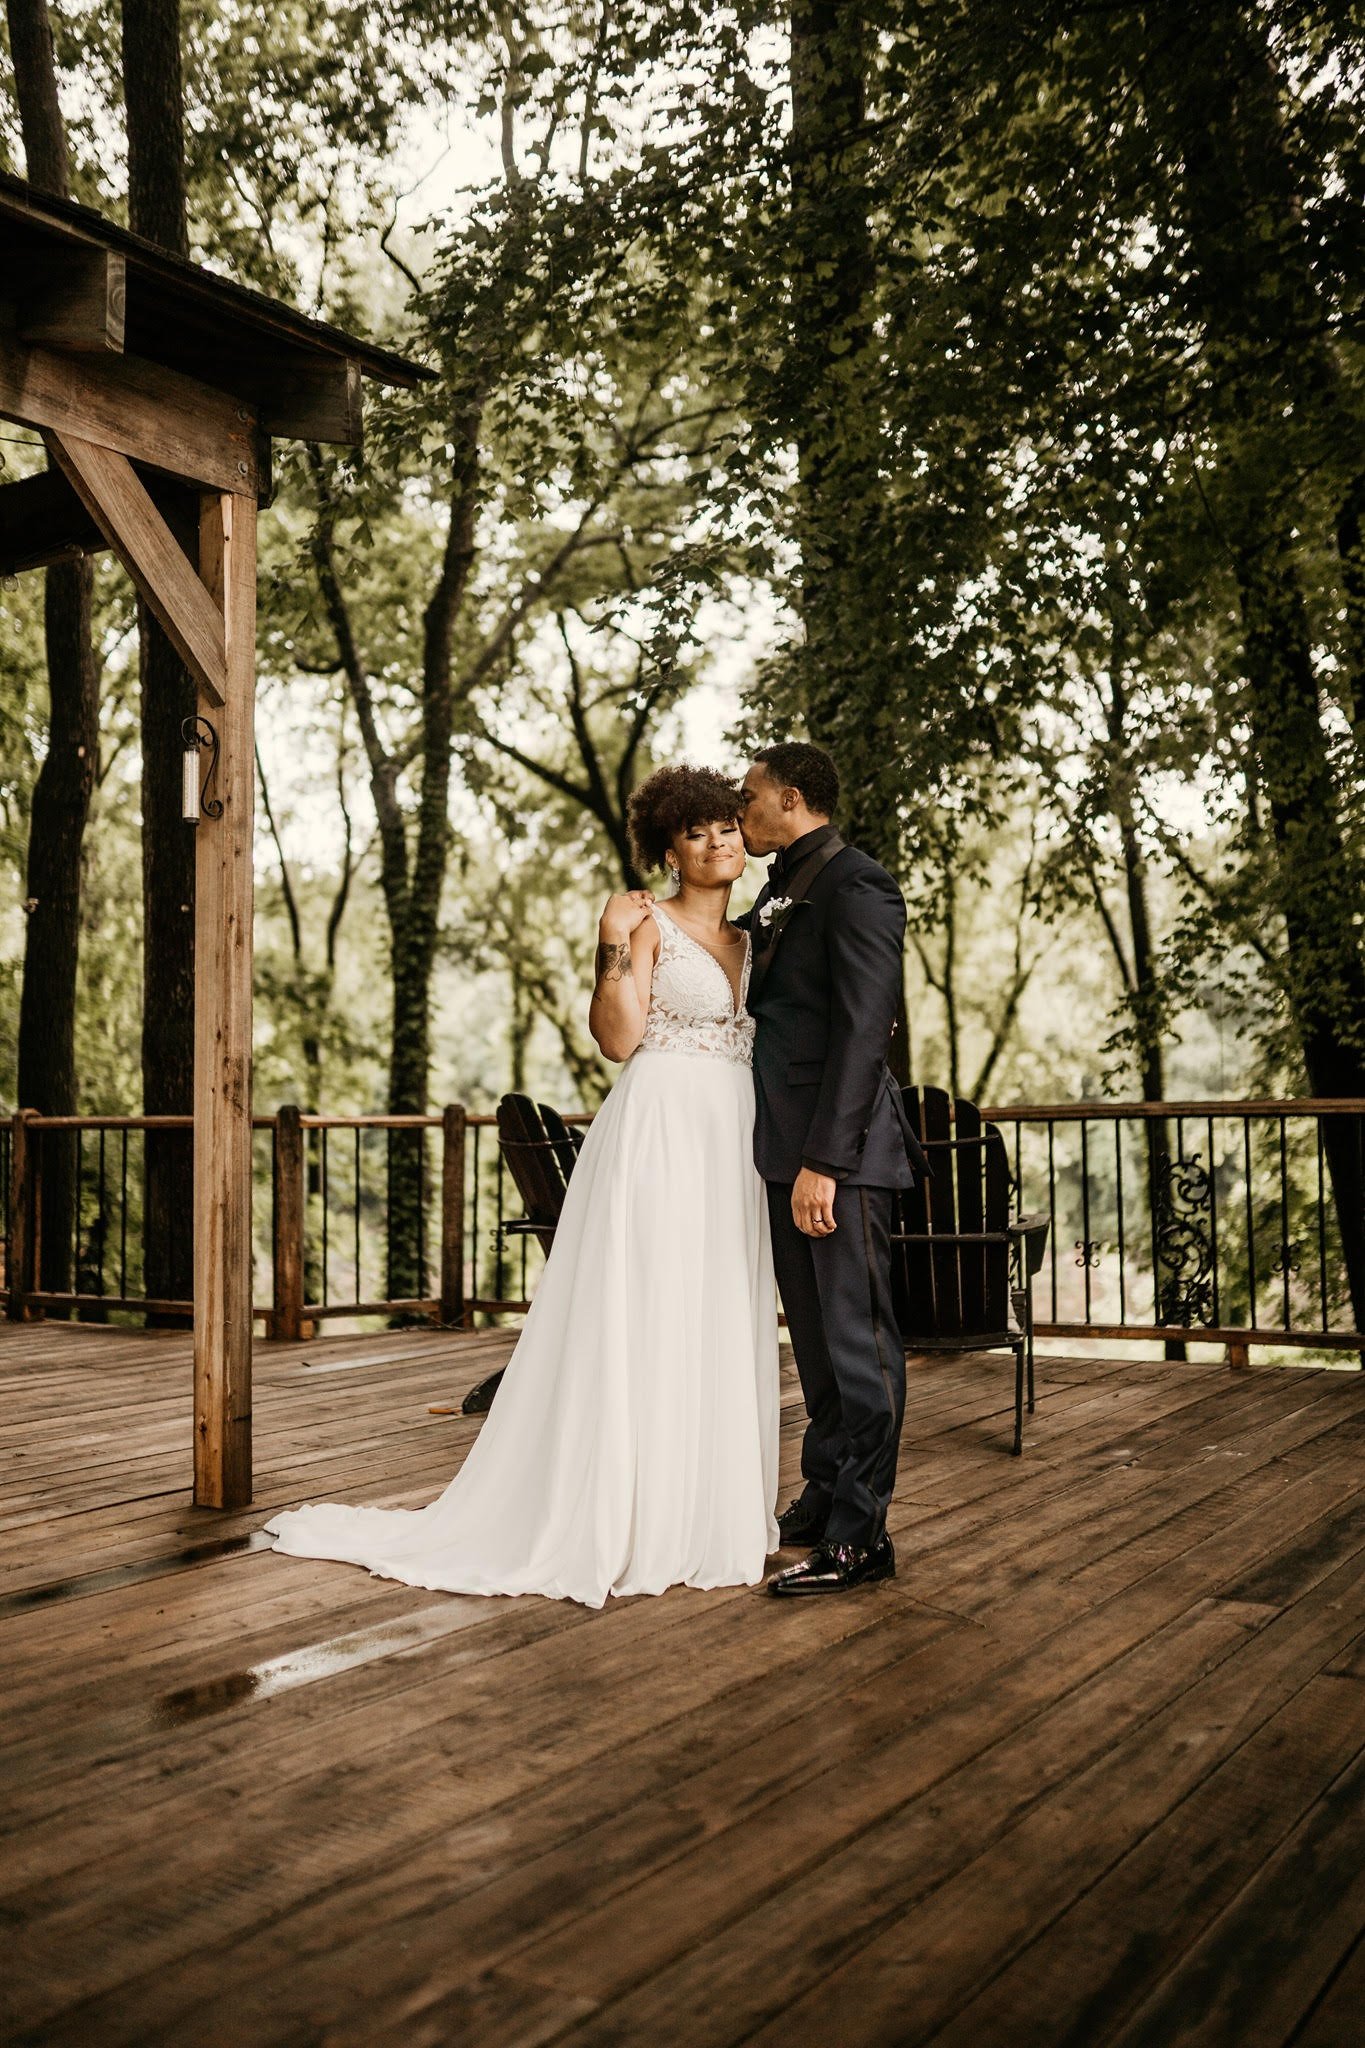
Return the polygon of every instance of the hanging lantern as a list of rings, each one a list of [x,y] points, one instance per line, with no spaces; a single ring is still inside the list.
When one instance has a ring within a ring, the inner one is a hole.
[[[221,799],[207,795],[216,775],[219,749],[218,735],[213,725],[200,715],[184,719],[181,729],[184,751],[182,765],[182,816],[185,822],[197,825],[201,814],[212,819],[222,817],[224,807]],[[207,767],[201,770],[201,757],[206,751],[208,755]]]

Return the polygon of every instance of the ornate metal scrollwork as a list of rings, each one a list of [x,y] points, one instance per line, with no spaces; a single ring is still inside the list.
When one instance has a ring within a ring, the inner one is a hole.
[[[1078,1267],[1097,1269],[1101,1262],[1102,1240],[1096,1239],[1083,1239],[1075,1241],[1075,1248],[1078,1255],[1075,1262]]]
[[[1286,1240],[1281,1243],[1271,1269],[1275,1275],[1297,1275],[1300,1269],[1301,1259],[1301,1248],[1297,1241]]]
[[[185,778],[183,810],[187,822],[197,822],[198,811],[213,821],[223,816],[224,805],[221,799],[208,793],[216,781],[219,753],[219,737],[216,729],[208,719],[195,715],[185,718],[181,726],[182,743],[185,750]],[[207,762],[200,780],[199,761],[206,754]],[[197,783],[197,805],[192,801]]]
[[[1212,1181],[1198,1154],[1174,1160],[1162,1153],[1155,1161],[1157,1286],[1160,1321],[1167,1325],[1187,1327],[1213,1321]]]

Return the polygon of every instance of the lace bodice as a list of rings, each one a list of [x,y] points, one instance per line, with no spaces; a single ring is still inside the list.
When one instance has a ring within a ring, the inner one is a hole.
[[[739,1005],[734,1004],[731,981],[722,963],[676,924],[662,904],[655,917],[660,939],[644,1033],[639,1050],[669,1052],[720,1058],[742,1065],[751,1064],[755,1022],[745,1009],[751,963],[751,949],[746,942],[741,975]]]

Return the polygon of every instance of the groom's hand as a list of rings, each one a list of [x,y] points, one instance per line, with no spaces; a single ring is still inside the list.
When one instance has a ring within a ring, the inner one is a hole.
[[[837,1184],[833,1177],[817,1173],[808,1168],[803,1168],[794,1183],[792,1194],[792,1214],[797,1227],[802,1233],[817,1238],[826,1237],[837,1228],[834,1216],[834,1199]]]

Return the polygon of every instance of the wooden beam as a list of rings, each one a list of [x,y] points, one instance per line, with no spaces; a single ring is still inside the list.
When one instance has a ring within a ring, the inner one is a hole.
[[[212,717],[219,739],[217,792],[224,809],[216,820],[202,816],[196,830],[194,1126],[194,1497],[196,1504],[225,1510],[246,1506],[252,1493],[252,1229],[252,1026],[256,505],[253,498],[213,494],[203,499],[200,530],[200,573],[224,619],[228,686],[221,709],[205,701],[200,714]]]
[[[59,471],[47,470],[0,485],[0,574],[7,575],[103,548],[108,542],[64,476]]]
[[[322,368],[279,373],[261,386],[260,417],[268,433],[281,438],[341,444],[359,449],[363,442],[363,404],[362,373],[359,363],[352,359],[340,359]]]
[[[103,551],[110,543],[61,471],[49,469],[0,485],[0,576],[33,569],[83,553]],[[163,519],[174,525],[183,523],[186,506],[192,499],[194,527],[197,533],[198,497],[176,482],[156,476],[142,479]]]
[[[198,485],[221,491],[255,493],[258,485],[257,440],[258,423],[253,409],[245,402],[167,368],[126,356],[109,355],[96,359],[23,344],[11,331],[0,330],[0,416],[33,428],[72,435]]]
[[[306,1149],[298,1105],[281,1104],[277,1113],[273,1136],[272,1164],[274,1227],[273,1233],[274,1307],[268,1332],[273,1339],[296,1341],[303,1337],[303,1309],[305,1298]]]
[[[72,436],[51,432],[45,437],[54,459],[122,562],[172,643],[213,706],[222,705],[227,690],[223,617],[125,456]]]
[[[126,258],[112,250],[74,248],[37,258],[25,265],[20,291],[18,314],[18,335],[23,342],[91,354],[122,353],[124,346],[126,291]]]

